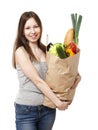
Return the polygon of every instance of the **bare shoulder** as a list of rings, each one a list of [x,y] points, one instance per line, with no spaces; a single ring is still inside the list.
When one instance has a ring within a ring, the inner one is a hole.
[[[16,55],[22,53],[26,53],[26,51],[23,46],[22,46],[18,48],[15,53]]]
[[[15,56],[19,56],[20,54],[20,56],[27,55],[28,57],[28,55],[24,47],[20,47],[16,50],[15,55]]]
[[[28,59],[29,57],[29,56],[24,47],[20,47],[16,50],[15,54],[15,58],[17,63],[20,58],[20,60],[24,59]]]

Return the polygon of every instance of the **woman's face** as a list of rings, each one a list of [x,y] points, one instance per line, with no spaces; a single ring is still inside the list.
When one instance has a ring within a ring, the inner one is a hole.
[[[30,20],[29,18],[25,24],[24,29],[24,34],[27,40],[31,43],[37,43],[37,42],[40,37],[41,33],[41,29],[39,25],[37,23],[34,18],[30,18]]]

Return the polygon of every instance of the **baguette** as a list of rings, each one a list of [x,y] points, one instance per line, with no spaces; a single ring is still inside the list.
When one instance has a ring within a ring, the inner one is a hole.
[[[65,36],[64,40],[64,44],[67,45],[71,42],[73,41],[74,37],[74,29],[72,28],[68,30]]]

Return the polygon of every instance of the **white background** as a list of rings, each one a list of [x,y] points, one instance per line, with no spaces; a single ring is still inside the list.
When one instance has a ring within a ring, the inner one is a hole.
[[[0,130],[15,130],[14,105],[14,100],[17,92],[18,86],[18,82],[16,72],[12,67],[11,63],[12,57],[12,51],[14,40],[15,40],[17,27],[20,16],[23,12],[31,10],[36,12],[40,17],[42,21],[43,25],[43,34],[42,41],[46,44],[46,35],[49,34],[49,42],[63,42],[66,31],[72,26],[70,16],[71,13],[77,13],[83,15],[83,19],[80,30],[79,39],[79,46],[81,50],[81,53],[79,67],[79,71],[82,77],[82,80],[78,86],[74,100],[70,107],[65,111],[57,111],[57,115],[53,130],[98,130],[98,93],[97,89],[98,85],[98,64],[97,60],[98,52],[98,21],[97,0],[48,0],[22,0],[18,1],[14,0],[3,0],[0,4]]]

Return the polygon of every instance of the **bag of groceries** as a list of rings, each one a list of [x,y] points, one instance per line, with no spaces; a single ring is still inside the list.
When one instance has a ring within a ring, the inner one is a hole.
[[[72,21],[73,25],[73,28],[69,29],[65,36],[64,41],[64,43],[59,43],[51,44],[53,43],[48,44],[47,48],[46,59],[48,69],[46,75],[46,81],[49,86],[52,90],[57,96],[60,100],[65,101],[71,101],[72,103],[75,93],[76,90],[71,88],[74,83],[76,77],[78,73],[78,69],[80,56],[80,50],[78,47],[78,40],[79,31],[82,19],[82,17],[80,14],[77,20],[77,14],[71,14]],[[55,104],[52,101],[46,97],[45,96],[43,104],[46,106],[53,108],[56,108]]]

